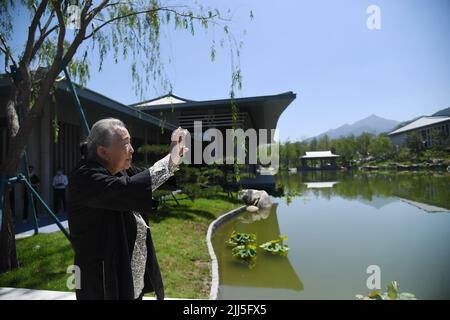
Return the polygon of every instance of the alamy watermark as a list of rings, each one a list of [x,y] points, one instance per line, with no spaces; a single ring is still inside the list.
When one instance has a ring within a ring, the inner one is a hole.
[[[81,270],[79,266],[75,265],[69,265],[67,269],[66,273],[71,274],[68,278],[66,282],[66,285],[69,290],[80,289],[81,289]]]
[[[380,30],[381,28],[381,10],[379,6],[375,5],[369,5],[366,10],[366,13],[369,14],[369,15],[366,21],[366,25],[369,30]]]
[[[246,164],[268,166],[272,168],[271,174],[277,174],[279,167],[279,143],[274,140],[278,135],[278,129],[261,129],[257,130],[252,128],[246,130],[240,129],[225,129],[225,135],[221,130],[214,128],[209,128],[203,132],[202,121],[194,121],[194,126],[193,139],[190,132],[188,132],[185,140],[186,146],[190,149],[183,158],[183,162],[187,164],[205,164],[209,165],[216,164]],[[203,142],[210,142],[204,149]],[[192,151],[191,140],[193,140],[193,152]]]
[[[367,278],[366,283],[366,285],[369,290],[380,290],[381,288],[381,268],[377,265],[369,265],[366,270],[366,273],[371,275]]]

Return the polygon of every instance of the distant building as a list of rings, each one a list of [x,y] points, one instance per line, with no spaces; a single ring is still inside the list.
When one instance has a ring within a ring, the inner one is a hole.
[[[217,129],[226,137],[226,130],[233,128],[232,102],[229,98],[225,99],[197,101],[189,100],[170,93],[169,94],[150,100],[137,103],[132,106],[141,111],[169,122],[174,125],[184,127],[194,134],[194,121],[201,121],[202,137],[206,131],[211,128]],[[242,130],[253,129],[257,130],[266,129],[270,139],[270,130],[276,128],[279,117],[282,113],[297,96],[292,91],[274,95],[239,98],[233,99],[238,108],[236,123],[237,128]],[[211,142],[203,140],[202,149]],[[191,152],[195,152],[195,145],[191,144]],[[200,137],[190,136],[194,139],[200,139]],[[259,134],[256,138],[259,145]],[[262,141],[261,143],[269,143],[269,141]],[[225,149],[223,153],[225,156]]]
[[[301,169],[304,170],[336,170],[337,168],[336,159],[341,156],[332,153],[331,151],[309,151],[311,152],[306,152],[305,156],[300,156],[301,162]]]
[[[391,141],[395,145],[401,145],[405,144],[408,134],[412,132],[418,132],[421,136],[425,147],[431,147],[433,143],[431,135],[431,131],[435,129],[442,130],[447,137],[450,137],[450,116],[424,116],[414,121],[391,132],[388,135]]]
[[[256,136],[257,144],[274,143],[270,140],[271,129],[276,129],[278,120],[280,116],[296,97],[295,93],[289,91],[282,94],[237,98],[233,101],[229,98],[225,99],[196,101],[183,98],[170,93],[157,98],[133,104],[136,109],[153,116],[160,118],[173,124],[188,129],[191,133],[191,143],[195,140],[203,140],[201,144],[190,143],[191,154],[195,153],[197,145],[204,149],[210,142],[194,134],[194,121],[201,121],[201,132],[197,132],[204,136],[206,130],[213,128],[219,130],[226,138],[226,130],[233,128],[232,101],[236,104],[238,112],[235,126],[245,132],[249,129],[266,129],[268,134],[267,141],[259,141],[259,135]],[[257,164],[249,164],[242,169],[241,173],[247,172],[256,175],[254,179],[243,178],[240,182],[243,187],[254,188],[273,189],[275,185],[275,179],[270,175],[263,175],[257,174]],[[249,150],[249,139],[245,139],[246,150]],[[226,147],[224,141],[222,155],[226,155]],[[250,150],[246,155],[246,164],[249,159]],[[192,162],[195,166],[195,161],[191,158]]]
[[[231,99],[200,101],[194,101],[180,98],[170,94],[165,96],[131,105],[123,104],[87,88],[76,86],[76,91],[84,110],[89,126],[102,118],[113,117],[121,119],[127,126],[130,132],[135,153],[133,158],[137,161],[148,162],[147,154],[138,154],[137,149],[144,144],[169,144],[171,131],[181,126],[192,132],[194,120],[201,120],[203,124],[203,129],[216,128],[223,130],[232,126]],[[62,80],[57,83],[56,100],[49,99],[44,109],[41,119],[36,123],[30,136],[26,147],[29,163],[33,165],[37,174],[41,180],[41,195],[47,203],[53,203],[53,194],[51,190],[51,180],[55,173],[57,167],[61,166],[66,174],[72,170],[80,159],[79,144],[85,137],[77,107],[74,105],[67,81]],[[239,112],[236,127],[244,129],[255,128],[275,129],[280,115],[295,98],[295,93],[288,92],[278,95],[241,98],[235,99]],[[8,100],[11,88],[10,80],[0,76],[0,163],[5,160],[8,149],[8,138],[6,112],[6,104]],[[23,195],[16,189],[16,207],[19,213],[22,209]],[[59,127],[57,143],[55,137],[54,123]],[[20,170],[24,170],[22,164]]]
[[[202,121],[202,127],[204,131],[210,128],[216,128],[222,131],[232,127],[233,122],[231,108],[231,99],[208,100],[198,101],[189,100],[170,93],[169,94],[150,100],[141,102],[131,105],[136,109],[167,121],[175,125],[191,130],[194,128],[194,121]],[[237,128],[245,129],[252,128],[257,130],[262,129],[275,129],[279,118],[282,113],[296,97],[296,94],[292,92],[287,92],[275,95],[258,96],[233,99],[238,107],[237,124]]]

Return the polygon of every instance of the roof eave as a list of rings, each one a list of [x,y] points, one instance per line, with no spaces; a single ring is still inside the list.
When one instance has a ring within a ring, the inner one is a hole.
[[[207,107],[213,105],[224,105],[231,104],[231,99],[225,99],[210,100],[200,101],[192,101],[183,103],[169,104],[165,104],[149,106],[139,107],[139,104],[132,105],[136,108],[138,108],[143,111],[164,111],[168,109],[173,110],[171,109],[196,108]],[[274,95],[260,96],[240,98],[236,98],[235,101],[238,104],[254,102],[263,102],[269,100],[274,100],[282,98],[292,98],[291,102],[296,98],[296,94],[291,91],[280,94]]]
[[[78,85],[74,84],[76,92],[79,97],[93,102],[109,108],[139,120],[158,126],[163,125],[164,129],[172,130],[176,129],[176,126],[172,124],[167,122],[163,122],[158,118],[141,111],[129,106],[116,101],[90,89],[86,88],[83,88]],[[66,80],[57,82],[57,88],[70,94],[70,89],[68,84]],[[9,79],[5,77],[0,77],[0,87],[8,87],[12,85]]]
[[[125,114],[129,116],[157,126],[163,125],[164,128],[168,130],[172,130],[176,129],[176,126],[172,124],[167,122],[163,122],[158,118],[124,104],[118,102],[88,88],[82,88],[76,85],[75,84],[75,89],[78,96],[80,97],[110,108],[118,112]],[[58,89],[65,91],[70,91],[67,81],[59,81],[58,84]]]
[[[413,128],[400,131],[402,128],[400,128],[392,132],[387,134],[389,136],[406,133],[409,132],[420,129],[425,128],[438,124],[442,122],[445,122],[450,120],[450,117],[446,117],[445,119],[442,119],[442,121],[438,121],[433,123]],[[421,119],[416,120],[417,121]]]

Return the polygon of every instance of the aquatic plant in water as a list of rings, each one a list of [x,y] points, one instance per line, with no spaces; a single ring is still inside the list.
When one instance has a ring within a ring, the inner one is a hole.
[[[248,263],[249,267],[251,268],[255,266],[255,261],[257,254],[256,234],[246,233],[240,233],[233,231],[229,238],[226,242],[228,245],[233,246],[231,253],[232,253],[233,257],[237,258],[244,262]],[[287,236],[280,236],[279,239],[273,240],[265,243],[259,246],[262,249],[275,255],[287,256],[289,248],[286,244],[282,243],[287,240]]]
[[[234,231],[233,231],[229,238],[227,242],[228,245],[234,246],[247,245],[247,244],[256,243],[256,236],[255,234],[243,233],[238,233]]]
[[[289,248],[287,244],[282,243],[288,239],[285,235],[279,237],[279,239],[269,241],[259,246],[261,248],[265,250],[265,251],[275,255],[287,256]]]
[[[249,244],[247,245],[239,245],[233,248],[232,250],[232,254],[233,256],[243,260],[250,260],[256,258],[257,253],[256,249],[256,245]]]
[[[356,299],[361,300],[417,300],[414,294],[406,292],[399,292],[399,286],[397,281],[393,281],[387,285],[387,290],[385,293],[381,293],[380,290],[374,290],[366,296],[359,294],[356,295]]]
[[[238,233],[235,231],[233,231],[226,243],[231,246],[233,246],[231,253],[232,252],[233,257],[237,258],[248,265],[249,268],[253,268],[255,266],[256,254],[257,256],[256,236],[255,234],[243,233]]]

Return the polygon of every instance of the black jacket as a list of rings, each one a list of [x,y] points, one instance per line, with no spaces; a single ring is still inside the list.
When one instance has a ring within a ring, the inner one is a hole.
[[[77,299],[134,299],[134,291],[131,267],[131,259],[137,232],[136,220],[130,210],[139,211],[146,222],[154,204],[152,199],[151,178],[148,168],[133,167],[114,176],[98,162],[82,160],[69,176],[68,195],[68,219],[72,245],[75,252],[75,265],[79,267],[81,272],[81,288],[76,290]],[[145,285],[143,293],[155,292],[158,299],[164,299],[163,284],[150,232],[148,229],[147,238],[147,260],[144,281]]]

